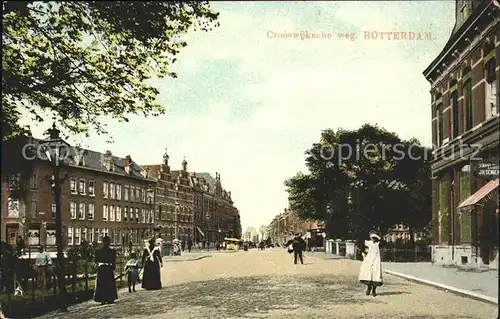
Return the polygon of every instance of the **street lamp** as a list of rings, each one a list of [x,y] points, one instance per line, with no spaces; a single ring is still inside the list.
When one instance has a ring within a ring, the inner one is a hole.
[[[54,177],[54,191],[56,216],[56,235],[57,257],[57,279],[59,288],[60,300],[60,310],[66,312],[67,308],[66,292],[64,270],[64,259],[63,250],[62,231],[61,208],[61,183],[65,180],[60,178],[60,173],[61,165],[67,155],[69,149],[67,145],[59,136],[60,132],[53,123],[52,127],[45,132],[49,135],[49,138],[40,142],[41,146],[43,148],[52,168]]]
[[[220,243],[221,239],[221,233],[222,231],[219,227],[218,232],[219,235],[218,238],[219,236],[218,240]]]
[[[151,238],[153,232],[152,230],[153,214],[153,199],[154,191],[152,187],[150,185],[147,190],[148,201],[149,213],[149,234]]]
[[[209,222],[210,218],[210,214],[211,213],[207,212],[205,218],[206,216],[206,239],[207,247],[207,251],[209,251],[209,246],[210,244],[208,236]]]

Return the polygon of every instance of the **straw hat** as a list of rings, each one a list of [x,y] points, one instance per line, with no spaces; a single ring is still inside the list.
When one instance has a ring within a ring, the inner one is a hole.
[[[372,233],[370,234],[370,238],[375,238],[379,240],[381,240],[380,236],[376,235],[378,234]]]

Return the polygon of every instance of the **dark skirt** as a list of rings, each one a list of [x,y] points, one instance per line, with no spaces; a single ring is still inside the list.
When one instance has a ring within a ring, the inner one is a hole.
[[[376,287],[381,286],[384,284],[381,282],[373,281],[361,280],[360,282],[368,286],[374,286]]]
[[[160,269],[160,265],[158,261],[153,262],[149,260],[145,262],[143,274],[142,287],[143,288],[147,290],[155,290],[160,289],[162,288],[161,281]]]
[[[114,278],[114,274],[113,269],[109,266],[100,266],[97,270],[96,284],[94,296],[94,301],[99,302],[113,302],[118,299],[115,279]]]

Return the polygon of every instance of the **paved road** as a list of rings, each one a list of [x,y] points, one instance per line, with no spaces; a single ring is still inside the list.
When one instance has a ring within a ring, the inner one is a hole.
[[[165,263],[162,274],[164,288],[160,291],[139,291],[135,293],[121,292],[120,298],[115,305],[102,306],[89,302],[72,307],[69,314],[61,315],[52,313],[42,318],[64,318],[81,319],[104,318],[225,318],[324,318],[333,319],[400,318],[413,319],[436,318],[442,319],[471,318],[497,318],[496,306],[464,298],[425,286],[414,284],[395,277],[387,277],[378,297],[364,296],[364,288],[356,281],[360,262],[348,260],[325,260],[311,256],[306,258],[306,265],[294,265],[290,256],[281,248],[262,251],[253,250],[231,254],[215,254],[211,257],[193,261],[170,263]]]

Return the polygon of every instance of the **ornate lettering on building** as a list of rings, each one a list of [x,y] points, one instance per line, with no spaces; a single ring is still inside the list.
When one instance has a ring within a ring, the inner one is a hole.
[[[488,162],[484,162],[478,163],[476,170],[476,174],[475,175],[480,178],[498,178],[499,176],[499,164],[495,162]]]

